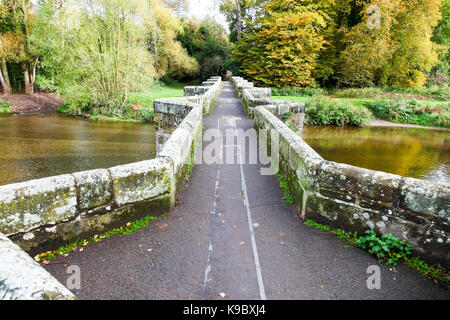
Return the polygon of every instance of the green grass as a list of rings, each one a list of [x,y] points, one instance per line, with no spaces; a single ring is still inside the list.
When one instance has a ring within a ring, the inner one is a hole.
[[[181,83],[177,81],[172,81],[171,83],[165,84],[161,82],[156,84],[153,88],[146,90],[129,94],[125,104],[116,108],[109,109],[106,113],[101,107],[91,106],[89,97],[83,96],[67,99],[56,111],[70,115],[81,115],[87,117],[92,120],[111,121],[118,121],[137,122],[152,121],[154,117],[153,106],[154,100],[160,98],[183,97],[184,93],[184,86],[189,85],[198,85],[195,83]],[[130,107],[137,104],[140,108],[139,111],[133,112]]]
[[[295,102],[306,103],[310,97],[308,96],[272,96],[272,99],[277,100],[286,100]]]
[[[153,102],[155,99],[162,98],[179,97],[183,97],[184,93],[183,89],[186,84],[177,82],[173,82],[175,83],[167,84],[161,83],[155,86],[154,88],[147,90],[130,94],[127,100],[129,104],[133,104],[137,101],[139,105],[145,108],[153,108]]]
[[[341,98],[333,97],[334,99],[342,101],[350,102],[357,106],[364,106],[366,107],[375,102],[380,100],[379,99],[367,98]],[[273,96],[272,98],[275,100],[286,100],[296,102],[305,103],[309,100],[310,96]],[[428,100],[417,100],[418,104],[422,106],[444,106],[448,104],[448,102]]]

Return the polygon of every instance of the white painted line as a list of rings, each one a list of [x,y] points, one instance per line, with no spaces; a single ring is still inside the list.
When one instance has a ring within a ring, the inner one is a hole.
[[[215,238],[214,229],[212,229],[209,241],[207,258],[203,284],[202,293],[203,298],[206,294],[206,290],[208,282],[211,281],[210,274],[212,267],[211,262],[212,264],[212,259],[214,248],[214,242]],[[218,190],[220,174],[220,169],[217,170],[217,171],[215,183],[214,198],[213,205],[213,213],[214,217],[216,216],[217,212],[217,206]],[[215,219],[213,219],[214,222],[212,227],[215,228]]]
[[[215,219],[217,212],[217,208],[218,190],[220,174],[220,168],[218,167],[216,175],[214,194],[213,207],[212,211],[214,219],[212,219],[213,222],[209,241],[207,258],[203,284],[202,291],[202,297],[205,297],[207,285],[210,280],[211,282],[210,274],[212,267],[212,258],[214,249],[215,233]],[[217,129],[220,130],[220,117],[217,122]]]
[[[262,277],[262,273],[258,255],[256,241],[253,226],[250,207],[249,206],[248,196],[243,168],[242,151],[240,145],[238,145],[240,161],[241,185],[242,189],[244,193],[244,204],[246,208],[248,220],[248,223],[253,252],[257,277],[260,296],[261,300],[266,300],[266,296]],[[235,135],[237,135],[236,121],[234,122]]]

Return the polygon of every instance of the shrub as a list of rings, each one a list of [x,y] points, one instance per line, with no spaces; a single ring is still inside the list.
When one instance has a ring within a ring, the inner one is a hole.
[[[272,88],[272,95],[275,96],[312,96],[323,95],[327,93],[325,89],[308,87],[287,87],[285,88]]]
[[[306,113],[307,123],[310,125],[335,125],[342,126],[346,125],[353,126],[364,126],[373,118],[373,114],[365,107],[355,107],[352,103],[329,98],[322,96],[317,96],[309,99],[306,104]]]
[[[429,86],[431,87],[413,88],[387,87],[348,88],[333,91],[333,96],[339,98],[349,98],[382,99],[411,99],[424,97],[426,98],[444,101],[450,100],[450,89],[447,87]]]
[[[0,98],[0,113],[7,113],[11,112],[11,104],[7,101],[4,100]]]
[[[430,126],[450,128],[450,104],[439,106],[434,106],[420,105],[417,100],[401,101],[378,100],[368,104],[369,109],[377,116],[384,120],[402,123],[414,124],[426,126]]]
[[[391,234],[384,234],[379,237],[376,234],[374,230],[368,230],[365,232],[366,236],[360,236],[356,241],[357,245],[362,248],[367,250],[378,259],[384,261],[389,265],[396,265],[401,259],[406,260],[411,253],[411,246],[401,241]]]
[[[93,105],[89,96],[81,95],[81,96],[66,98],[59,108],[56,110],[59,112],[65,113],[71,115],[80,115],[83,113],[87,113],[92,111],[93,107]]]

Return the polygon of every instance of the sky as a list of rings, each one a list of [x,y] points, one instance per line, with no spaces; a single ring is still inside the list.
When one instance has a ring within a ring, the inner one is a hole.
[[[219,5],[217,0],[189,0],[189,11],[188,16],[194,15],[201,20],[201,19],[205,18],[209,16],[214,18],[218,23],[222,24],[228,33],[228,25],[223,14],[220,13],[219,9]],[[32,3],[36,5],[39,0],[31,0]]]
[[[217,22],[221,24],[225,27],[226,31],[228,31],[228,25],[223,14],[221,14],[219,10],[219,6],[216,0],[189,0],[189,16],[194,15],[200,19],[205,18],[209,16],[214,18]]]

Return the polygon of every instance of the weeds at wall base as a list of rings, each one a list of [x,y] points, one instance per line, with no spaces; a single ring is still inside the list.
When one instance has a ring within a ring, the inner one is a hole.
[[[99,242],[107,239],[114,235],[118,234],[127,235],[141,230],[148,226],[150,222],[159,219],[167,217],[167,213],[158,217],[151,216],[147,216],[141,219],[132,222],[128,222],[126,225],[119,228],[116,228],[109,231],[100,235],[96,235],[87,239],[81,240],[77,240],[59,248],[55,250],[42,253],[35,256],[34,259],[37,262],[42,262],[46,264],[51,260],[59,256],[68,256],[70,252],[74,251],[81,246],[80,251],[83,251],[82,247],[92,243]]]
[[[433,280],[436,285],[440,282],[450,285],[450,272],[437,265],[433,265],[431,266],[419,258],[411,256],[410,250],[407,250],[408,246],[391,234],[387,234],[380,237],[376,236],[373,230],[366,231],[367,236],[358,236],[357,232],[347,232],[341,229],[331,230],[330,226],[320,224],[310,219],[308,219],[303,223],[308,226],[313,227],[321,231],[334,234],[337,238],[345,241],[350,244],[365,250],[375,257],[379,258],[379,262],[384,262],[388,265],[396,266],[398,261],[399,262],[422,274],[426,277]],[[394,248],[401,246],[406,249],[394,253],[398,254],[397,259],[389,260],[391,256],[389,255],[381,259],[377,252],[383,248],[377,248],[375,247],[380,244],[385,246],[386,251],[390,251]],[[375,241],[375,245],[371,246],[367,244],[371,240]]]

